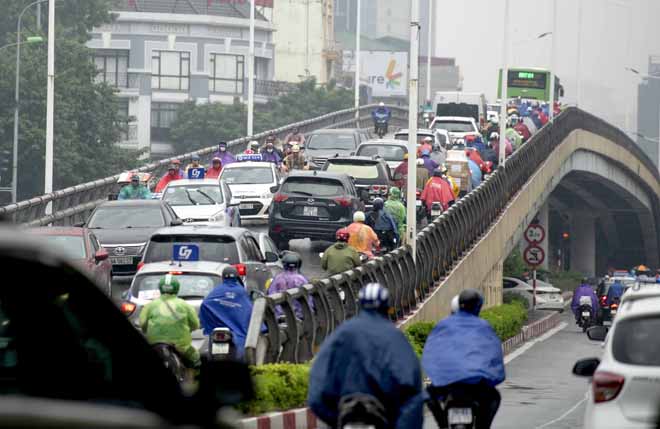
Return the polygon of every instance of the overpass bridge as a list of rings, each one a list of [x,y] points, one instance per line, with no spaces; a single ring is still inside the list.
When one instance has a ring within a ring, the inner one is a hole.
[[[576,108],[568,108],[508,159],[505,167],[501,167],[474,190],[418,234],[417,258],[414,262],[409,248],[400,248],[353,270],[285,292],[256,300],[246,346],[248,359],[253,363],[280,361],[300,362],[310,359],[317,347],[340,323],[357,312],[356,300],[358,288],[371,281],[379,281],[389,287],[394,298],[395,318],[402,327],[420,320],[435,321],[447,314],[451,297],[466,287],[476,287],[482,290],[489,306],[501,303],[503,260],[520,241],[527,224],[538,218],[553,233],[553,220],[571,231],[570,246],[563,250],[570,254],[570,266],[585,273],[601,273],[607,265],[628,266],[639,263],[655,266],[660,265],[660,176],[657,169],[636,144],[617,128],[596,117]],[[117,175],[0,208],[0,215],[27,226],[49,225],[70,225],[81,221],[117,187]],[[305,133],[319,128],[356,127],[355,110],[349,109],[273,130],[281,138],[296,125]],[[173,158],[144,166],[139,170],[161,174]],[[407,111],[393,106],[393,125],[407,125]],[[213,147],[175,157],[187,163],[194,153],[207,158],[215,151]],[[243,138],[228,143],[233,152],[243,151],[248,139]],[[369,124],[370,105],[359,109],[360,120]],[[281,306],[286,323],[279,325],[275,311],[277,305]],[[296,321],[293,302],[299,303],[303,312],[302,320]],[[268,333],[261,334],[262,322],[268,326]],[[49,203],[53,207],[50,215],[45,211]],[[315,309],[309,305],[311,296]],[[266,132],[254,137],[263,138]]]

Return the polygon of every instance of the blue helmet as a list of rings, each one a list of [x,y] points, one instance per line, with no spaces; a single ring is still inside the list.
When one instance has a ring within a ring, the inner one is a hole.
[[[361,308],[364,310],[369,310],[378,311],[385,314],[389,311],[390,305],[390,296],[389,291],[378,283],[367,283],[359,292],[358,296]]]

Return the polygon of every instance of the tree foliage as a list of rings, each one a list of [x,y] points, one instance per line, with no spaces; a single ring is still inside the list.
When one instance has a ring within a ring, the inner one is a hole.
[[[119,114],[118,102],[112,87],[94,82],[97,71],[94,64],[92,51],[85,46],[92,28],[110,21],[112,17],[108,12],[113,2],[109,0],[67,0],[58,3],[56,14],[56,36],[54,143],[54,171],[53,188],[58,189],[109,175],[137,164],[137,152],[120,149],[114,143],[119,140],[122,119]],[[19,200],[43,193],[46,123],[47,43],[46,2],[43,8],[42,30],[36,27],[35,6],[24,13],[22,38],[32,35],[41,35],[45,42],[35,45],[23,44],[21,48],[21,80],[19,134],[19,175],[18,180]],[[0,149],[12,149],[13,123],[14,99],[15,60],[15,47],[2,49],[0,57],[0,99],[5,100],[0,106]],[[18,13],[33,0],[17,0],[10,3],[0,18],[0,40],[5,44],[15,42]],[[11,172],[2,176],[2,182],[6,187],[11,181]]]

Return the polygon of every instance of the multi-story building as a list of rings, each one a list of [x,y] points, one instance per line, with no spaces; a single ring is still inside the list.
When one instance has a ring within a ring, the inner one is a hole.
[[[648,73],[651,78],[643,78],[638,88],[637,139],[638,144],[644,151],[656,164],[660,169],[660,55],[649,56],[649,66]]]
[[[99,71],[97,79],[117,87],[123,113],[129,119],[120,145],[127,148],[146,149],[153,159],[171,154],[170,126],[174,122],[179,105],[187,101],[232,103],[234,99],[245,100],[247,93],[247,61],[249,42],[249,20],[250,4],[245,0],[120,0],[113,10],[116,15],[115,22],[93,30],[88,46],[95,50],[95,61]],[[273,88],[274,64],[273,25],[258,11],[255,26],[255,55],[256,101],[265,101]]]

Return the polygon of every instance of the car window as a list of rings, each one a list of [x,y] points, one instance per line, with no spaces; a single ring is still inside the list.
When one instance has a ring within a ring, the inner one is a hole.
[[[660,366],[660,336],[656,334],[660,331],[660,318],[656,317],[645,317],[643,318],[634,318],[621,320],[616,324],[612,346],[613,356],[618,361],[627,364],[649,366]]]
[[[271,252],[277,254],[275,255],[279,254],[279,250],[272,240],[269,237],[265,236],[264,238],[263,236],[264,249],[264,253],[267,252]]]
[[[262,261],[263,257],[262,258],[261,252],[257,243],[253,237],[246,236],[241,240],[244,240],[244,247],[246,250],[246,252],[249,261]]]
[[[144,259],[144,263],[169,261],[173,259],[173,246],[176,244],[193,244],[199,247],[199,259],[203,261],[222,262],[230,264],[240,263],[237,247],[234,238],[229,236],[211,235],[165,235],[159,234],[152,237],[145,252]]]
[[[506,289],[515,288],[517,285],[517,283],[509,280],[503,280],[503,288]]]
[[[369,144],[367,145],[361,145],[358,150],[356,155],[363,156],[379,156],[387,161],[402,161],[407,151],[406,147],[393,145],[387,145]]]
[[[221,281],[221,277],[216,275],[187,273],[177,275],[176,278],[179,282],[180,288],[177,296],[182,299],[191,298],[205,298]],[[149,274],[138,275],[135,280],[132,290],[133,296],[139,299],[152,300],[160,297],[159,282],[163,277],[164,273],[153,273]]]
[[[340,181],[332,179],[313,177],[289,177],[284,183],[281,188],[281,193],[298,194],[306,196],[325,197],[329,196],[344,195],[344,188]]]
[[[378,164],[369,164],[363,163],[357,164],[333,162],[328,161],[324,169],[329,172],[336,173],[343,173],[358,179],[376,179],[380,177]]]
[[[306,146],[307,149],[318,150],[352,150],[356,148],[356,143],[353,134],[313,134]]]
[[[108,206],[98,208],[91,217],[88,223],[88,228],[115,229],[149,227],[159,227],[166,226],[160,206]]]
[[[457,121],[437,121],[434,125],[434,129],[444,129],[450,132],[471,132],[475,131],[475,127],[471,122]]]
[[[272,170],[270,167],[255,167],[251,168],[229,168],[223,169],[220,177],[229,185],[250,184],[269,184],[274,182]]]
[[[219,185],[187,185],[183,186],[171,186],[167,188],[163,196],[163,200],[167,202],[171,206],[186,206],[197,205],[202,206],[209,205],[222,204],[224,200]]]
[[[87,258],[84,240],[82,236],[71,236],[43,235],[40,237],[47,242],[49,246],[51,246],[57,249],[65,255],[69,259],[83,259]]]

